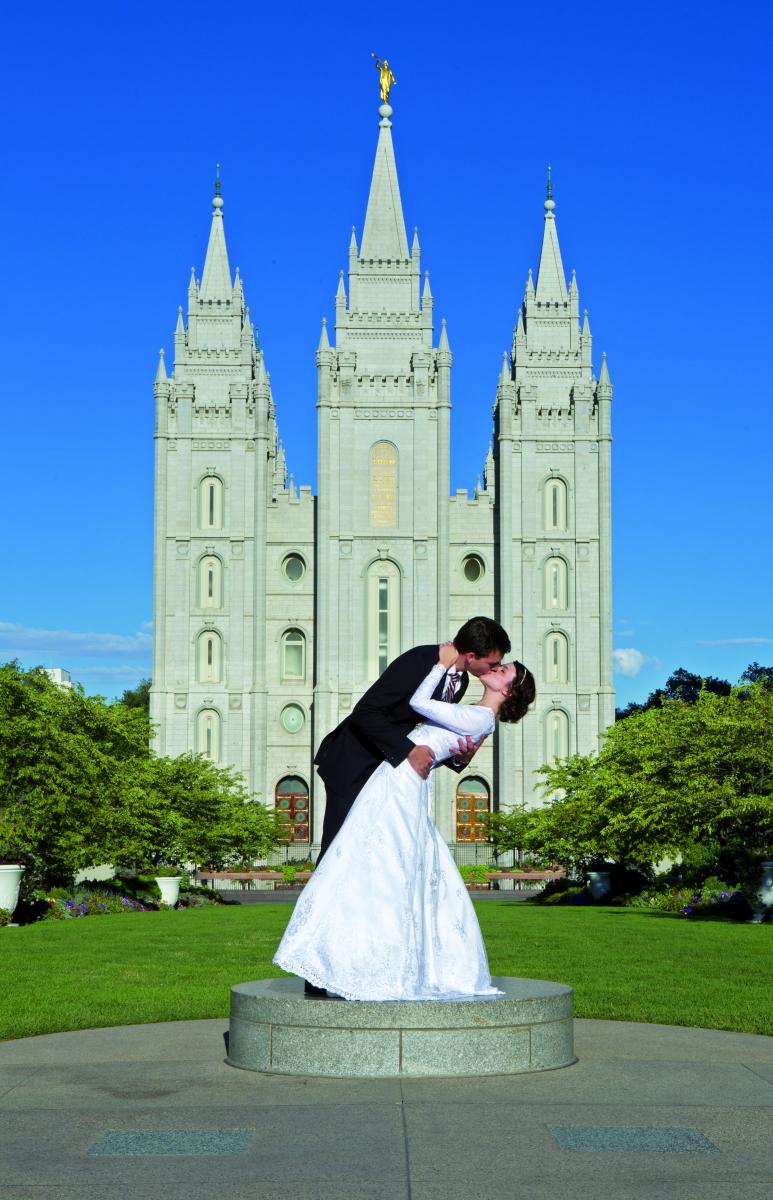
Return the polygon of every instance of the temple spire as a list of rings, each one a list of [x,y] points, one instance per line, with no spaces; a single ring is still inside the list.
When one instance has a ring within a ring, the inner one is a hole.
[[[568,297],[554,214],[555,206],[550,165],[548,167],[548,176],[546,194],[543,240],[536,289],[536,301],[545,303],[566,301]]]
[[[391,105],[384,103],[379,110],[381,117],[379,135],[359,256],[364,259],[408,260],[409,254],[391,133]]]
[[[154,383],[163,383],[167,382],[167,375],[165,365],[164,349],[162,347],[159,352],[159,359]]]
[[[224,232],[222,211],[223,207],[220,178],[220,167],[217,163],[211,229],[199,297],[205,302],[219,300],[223,302],[232,298],[232,285]]]

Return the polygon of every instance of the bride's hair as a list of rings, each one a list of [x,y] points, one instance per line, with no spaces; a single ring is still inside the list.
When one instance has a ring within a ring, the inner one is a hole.
[[[515,677],[509,693],[502,702],[497,713],[498,721],[506,723],[515,723],[521,720],[536,697],[536,687],[533,675],[524,664],[515,661],[516,672]]]

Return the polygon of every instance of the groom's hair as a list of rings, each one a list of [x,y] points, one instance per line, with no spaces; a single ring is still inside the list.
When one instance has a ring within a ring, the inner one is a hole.
[[[504,628],[492,619],[481,616],[477,616],[467,621],[459,630],[453,640],[453,644],[460,653],[473,653],[477,657],[482,657],[497,649],[503,655],[509,652],[511,647],[510,640]]]

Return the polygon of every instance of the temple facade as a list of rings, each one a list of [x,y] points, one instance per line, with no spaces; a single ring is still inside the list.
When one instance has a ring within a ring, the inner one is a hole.
[[[436,773],[435,820],[450,844],[482,840],[488,811],[540,802],[538,767],[548,760],[596,748],[598,735],[614,720],[611,642],[610,449],[611,384],[604,356],[595,377],[588,317],[580,313],[577,281],[564,274],[549,184],[536,283],[530,271],[496,389],[490,447],[475,492],[450,494],[451,350],[444,321],[437,330],[428,275],[422,276],[418,233],[407,239],[394,154],[390,105],[382,103],[374,167],[361,239],[352,230],[346,274],[339,279],[333,331],[324,319],[317,351],[318,495],[289,479],[264,352],[257,344],[241,279],[230,274],[219,183],[202,276],[190,275],[186,312],[178,311],[172,375],[161,355],[156,376],[154,651],[151,711],[159,754],[173,755],[192,750],[242,771],[254,796],[287,814],[295,840],[314,851],[321,833],[325,793],[311,765],[320,738],[344,716],[392,658],[412,645],[447,639],[470,615],[492,615],[509,630],[514,655],[531,666],[537,681],[537,701],[523,722],[494,734],[460,778],[443,769]]]

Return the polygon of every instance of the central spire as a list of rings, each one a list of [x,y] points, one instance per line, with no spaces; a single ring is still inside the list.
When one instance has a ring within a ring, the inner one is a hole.
[[[381,117],[379,136],[359,257],[369,260],[405,260],[409,258],[409,254],[391,133],[392,107],[384,102],[378,109]]]

